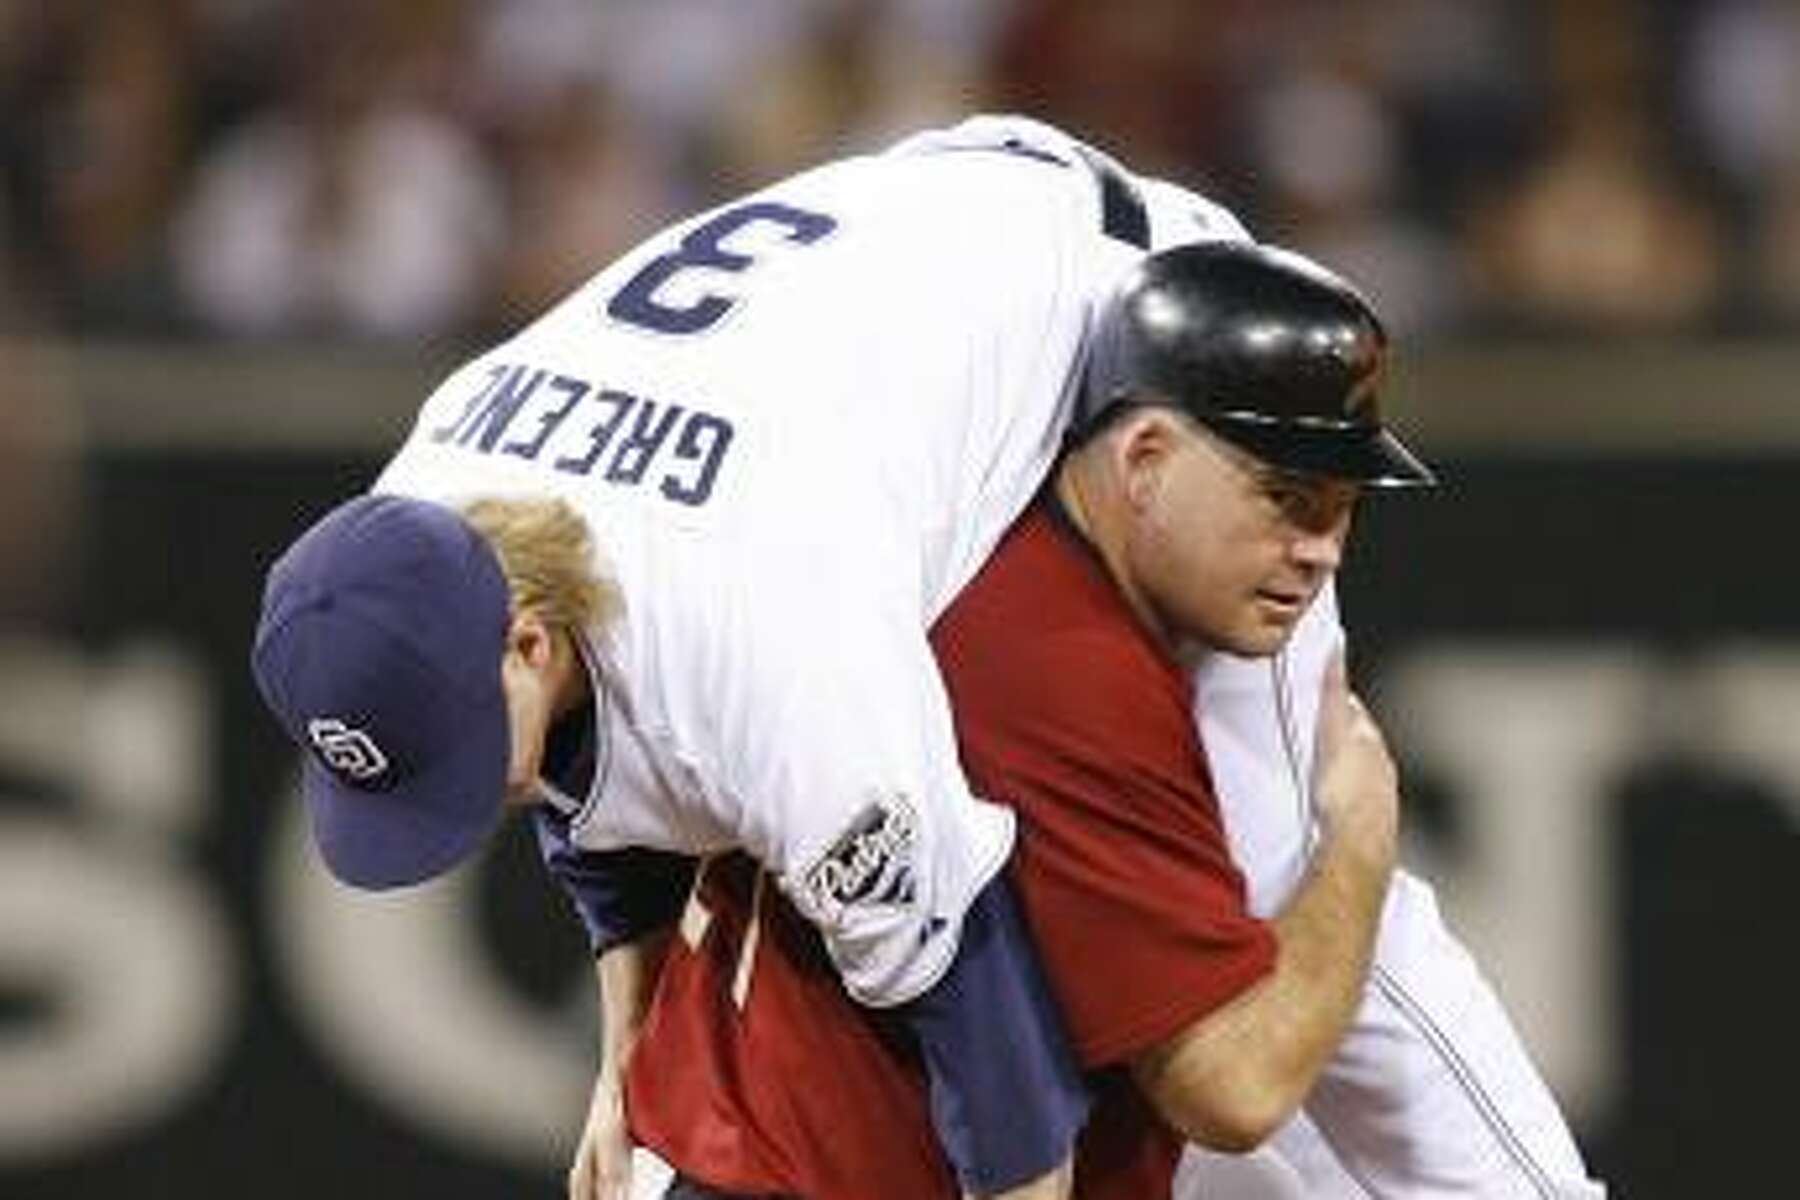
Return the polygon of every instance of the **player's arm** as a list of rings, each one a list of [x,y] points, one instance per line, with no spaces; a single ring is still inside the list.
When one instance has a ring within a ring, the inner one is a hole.
[[[957,957],[933,987],[900,1009],[918,1038],[929,1084],[932,1123],[967,1195],[1020,1200],[1068,1196],[1072,1180],[1070,1146],[1087,1113],[1088,1096],[1008,881],[1004,875],[987,884],[965,915]]]
[[[1299,1141],[1310,1182],[1328,1186],[1338,1164],[1374,1195],[1415,1195],[1443,1177],[1468,1180],[1473,1194],[1502,1194],[1535,1179],[1548,1194],[1598,1196],[1568,1124],[1491,985],[1441,915],[1429,883],[1397,869],[1386,898],[1370,970],[1388,978],[1370,987],[1344,1039],[1305,1102],[1306,1124],[1288,1126],[1279,1136],[1284,1149]],[[1273,705],[1289,709],[1293,728],[1314,729],[1326,671],[1344,636],[1329,587],[1317,598],[1283,653],[1283,671],[1271,672],[1268,662],[1213,656],[1198,670],[1196,709],[1237,860],[1263,903],[1278,905],[1293,892],[1283,881],[1305,839],[1308,808],[1272,800],[1289,795],[1289,751]],[[1301,768],[1311,774],[1310,747]]]
[[[629,1196],[631,1147],[624,1108],[624,1079],[669,941],[670,930],[692,884],[695,862],[687,857],[639,848],[602,853],[582,850],[570,841],[566,820],[551,808],[533,809],[533,821],[546,868],[575,907],[594,951],[601,1035],[601,1059],[581,1137],[567,1180],[569,1200],[625,1200]]]
[[[577,1150],[566,1181],[570,1200],[626,1200],[630,1193],[632,1149],[624,1106],[624,1079],[669,941],[669,931],[664,928],[606,949],[596,959],[601,1029],[601,1061]]]
[[[1324,834],[1305,882],[1274,921],[1278,947],[1273,970],[1235,998],[1134,1059],[1132,1066],[1140,1087],[1166,1118],[1192,1140],[1217,1149],[1243,1152],[1261,1143],[1297,1109],[1337,1046],[1360,1001],[1394,859],[1397,833],[1397,775],[1378,726],[1346,688],[1340,660],[1328,675],[1320,716],[1317,779]]]

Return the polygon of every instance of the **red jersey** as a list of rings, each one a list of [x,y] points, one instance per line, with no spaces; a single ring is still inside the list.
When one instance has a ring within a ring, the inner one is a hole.
[[[1131,1087],[1126,1064],[1236,996],[1272,968],[1274,934],[1247,912],[1243,880],[1231,860],[1191,710],[1191,677],[1149,638],[1084,540],[1043,504],[1029,510],[933,630],[933,643],[953,702],[965,769],[978,794],[1015,807],[1022,825],[1012,876],[1079,1057],[1094,1073],[1097,1106],[1077,1150],[1077,1194],[1090,1200],[1167,1197],[1182,1143]],[[917,1062],[845,997],[771,889],[761,905],[767,927],[797,935],[761,938],[739,1012],[724,1013],[719,997],[740,969],[722,957],[741,954],[748,899],[714,895],[706,904],[737,903],[730,919],[714,906],[709,939],[735,926],[738,942],[672,953],[632,1066],[629,1105],[634,1133],[684,1171],[715,1184],[792,1193],[824,1200],[955,1196],[956,1187],[936,1151]],[[724,1115],[719,1136],[695,1128],[695,1113]]]
[[[930,1124],[922,1066],[893,1015],[857,1006],[843,990],[815,930],[796,913],[750,858],[735,854],[706,861],[664,967],[628,1070],[626,1104],[633,1138],[694,1179],[728,1191],[828,1200],[950,1200],[961,1195]]]

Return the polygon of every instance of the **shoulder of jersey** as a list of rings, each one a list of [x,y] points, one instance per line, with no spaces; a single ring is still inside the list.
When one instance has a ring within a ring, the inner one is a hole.
[[[1251,241],[1251,237],[1243,223],[1226,207],[1186,187],[1164,180],[1151,177],[1140,177],[1138,183],[1150,215],[1153,247],[1159,249],[1196,242],[1213,241]]]

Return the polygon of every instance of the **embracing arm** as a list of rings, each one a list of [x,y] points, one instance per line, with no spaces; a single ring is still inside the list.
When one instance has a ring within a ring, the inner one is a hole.
[[[1273,923],[1278,945],[1274,970],[1243,993],[1135,1059],[1132,1068],[1141,1088],[1167,1120],[1191,1139],[1216,1149],[1239,1152],[1254,1148],[1284,1122],[1300,1104],[1336,1048],[1360,1002],[1395,855],[1398,780],[1378,727],[1346,687],[1340,662],[1328,674],[1321,713],[1317,785],[1324,821],[1323,837],[1305,883]]]

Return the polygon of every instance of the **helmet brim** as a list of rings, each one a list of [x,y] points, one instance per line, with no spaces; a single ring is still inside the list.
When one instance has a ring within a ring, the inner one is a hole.
[[[1269,419],[1258,414],[1228,413],[1194,414],[1214,432],[1266,462],[1283,469],[1353,481],[1368,487],[1390,489],[1432,487],[1438,483],[1434,472],[1389,431],[1377,425]]]

